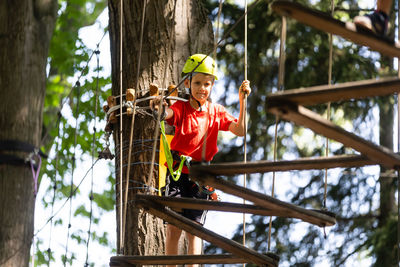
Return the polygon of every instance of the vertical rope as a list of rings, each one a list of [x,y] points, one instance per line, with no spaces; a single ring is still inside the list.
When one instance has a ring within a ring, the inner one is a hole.
[[[132,117],[131,121],[130,134],[128,152],[128,161],[126,175],[125,188],[123,206],[123,211],[122,234],[122,238],[123,242],[122,243],[124,247],[124,242],[126,223],[127,211],[127,207],[129,187],[129,181],[131,161],[132,146],[133,138],[133,132],[135,120],[136,112],[136,102],[134,100]],[[141,63],[142,46],[144,26],[145,12],[147,4],[147,0],[144,3],[142,13],[141,27],[139,47],[138,55],[138,59],[136,79],[136,83],[135,90],[138,91],[139,83],[139,79]],[[139,95],[135,92],[136,98]],[[122,190],[119,195],[122,197]],[[121,182],[122,185],[122,179]]]
[[[214,39],[213,54],[213,59],[216,65],[215,68],[217,68],[217,52],[219,33],[220,17],[222,9],[222,0],[220,0],[219,3],[217,18],[217,23],[216,34]],[[206,153],[206,149],[208,133],[208,128],[207,126],[203,139],[202,152],[202,161],[205,161]],[[209,106],[207,103],[207,118],[206,125],[208,126],[209,124]],[[201,64],[199,62],[199,64],[193,71]],[[202,60],[203,61],[205,58]]]
[[[247,27],[247,4],[248,6],[247,0],[245,0],[245,7],[244,28],[244,80],[247,80]],[[244,122],[245,128],[244,141],[244,155],[243,162],[247,164],[247,95],[245,95],[244,102]],[[247,214],[243,213],[243,244],[245,247],[246,239],[246,215]],[[245,189],[246,187],[247,176],[245,173],[243,176],[243,185]],[[245,204],[247,200],[243,199],[243,204]],[[242,265],[245,266],[245,264]]]
[[[97,131],[96,127],[97,119],[98,104],[99,86],[99,74],[100,70],[99,57],[100,52],[97,47],[96,51],[95,51],[97,62],[97,76],[96,83],[95,100],[94,121],[93,131],[92,142],[92,159],[91,178],[90,197],[89,195],[90,203],[89,222],[88,233],[87,231],[86,252],[85,267],[89,266],[88,260],[89,254],[89,247],[91,232],[92,219],[93,211],[93,190],[94,176],[94,172],[93,167],[95,163],[95,155],[96,135]]]
[[[397,171],[397,200],[398,210],[397,237],[397,258],[398,266],[400,266],[400,172],[398,168]],[[398,147],[397,150],[399,154],[400,150],[400,96],[398,93],[397,96],[397,122],[398,126],[397,133],[397,143]],[[397,1],[396,0],[398,13],[397,16],[398,21],[397,22],[397,38],[399,41],[400,37],[400,14],[399,1]],[[400,78],[400,62],[398,57],[398,78]]]
[[[155,128],[153,140],[154,140],[153,144],[152,155],[152,160],[150,168],[150,176],[149,181],[152,181],[155,162],[156,152],[157,151],[158,137],[160,134],[160,129],[161,125],[160,123],[161,113],[162,112],[158,112],[157,123]],[[170,57],[169,54],[169,49],[171,49],[172,44],[172,40],[174,23],[171,23],[170,28],[170,33],[169,31],[168,35],[170,38],[167,46],[166,47],[166,59],[164,71],[163,76],[162,84],[166,88],[168,87],[166,83],[166,79],[170,63],[169,62]],[[161,99],[162,99],[159,104],[159,109],[157,110],[161,111],[164,99],[164,90],[161,90]]]
[[[122,65],[123,57],[123,0],[120,0],[120,60],[120,81],[119,79],[120,87],[120,91],[119,95],[120,103],[119,138],[120,147],[119,166],[119,191],[120,189],[119,200],[120,204],[119,213],[120,226],[119,237],[120,244],[119,245],[119,254],[123,254],[124,243],[123,224],[123,214],[122,207],[123,209],[122,194],[123,190],[122,186],[123,172],[123,151],[122,147],[123,143],[123,131],[122,133],[123,126],[122,105],[123,101],[122,97],[123,91],[122,87],[123,77],[123,63]]]
[[[328,85],[331,86],[332,82],[332,76],[333,56],[333,37],[332,33],[329,33],[329,52],[328,73]],[[324,180],[324,189],[323,204],[323,208],[327,209],[326,208],[327,190],[328,170],[326,167],[325,171]],[[329,155],[329,138],[326,138],[325,147],[325,156],[328,157]],[[330,120],[331,116],[331,102],[327,102],[327,119]],[[333,18],[334,12],[334,0],[332,0],[331,3],[331,15]]]
[[[47,262],[47,266],[50,266],[51,256],[52,255],[51,246],[52,236],[53,224],[54,204],[56,195],[57,183],[58,166],[59,162],[59,149],[60,141],[61,139],[61,143],[63,138],[60,139],[60,126],[61,112],[59,112],[57,122],[58,120],[57,127],[57,136],[58,138],[56,144],[55,153],[55,170],[54,179],[52,179],[54,183],[53,186],[53,193],[51,205],[50,229],[49,232],[49,243],[47,251],[48,257]]]
[[[286,36],[287,26],[286,17],[282,15],[282,22],[280,42],[279,62],[278,79],[277,90],[279,91],[283,90],[284,82],[284,74],[285,70],[284,66],[285,62],[285,48]],[[277,157],[277,131],[279,120],[278,116],[275,116],[275,122],[274,141],[274,145],[273,152],[274,150],[273,160],[276,161]],[[269,221],[268,240],[268,251],[270,251],[271,242],[272,220],[272,216],[271,216]],[[274,197],[275,183],[275,172],[273,172],[272,183],[271,196]]]
[[[70,191],[70,201],[69,218],[67,236],[66,245],[65,256],[63,260],[63,265],[66,266],[67,257],[68,251],[68,247],[70,232],[71,225],[72,211],[72,200],[74,192],[74,188],[73,190],[74,185],[73,180],[74,182],[74,172],[76,160],[76,155],[77,137],[78,133],[77,133],[79,125],[78,122],[79,109],[80,95],[80,82],[78,81],[76,82],[77,96],[76,111],[75,116],[76,122],[75,122],[74,143],[74,150],[72,160],[71,180]]]

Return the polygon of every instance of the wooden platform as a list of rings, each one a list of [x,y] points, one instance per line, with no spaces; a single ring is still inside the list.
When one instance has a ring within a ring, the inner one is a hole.
[[[272,257],[268,255],[261,254],[238,243],[215,233],[205,228],[192,220],[188,219],[166,207],[158,203],[140,198],[135,201],[137,206],[154,215],[186,231],[220,247],[226,251],[246,260],[246,262],[253,263],[259,266],[269,266],[274,267],[279,265],[276,257]]]
[[[313,27],[322,31],[343,37],[357,44],[369,47],[374,50],[391,57],[400,57],[400,45],[386,38],[380,37],[369,31],[361,27],[356,27],[355,23],[349,22],[346,23],[336,19],[332,18],[329,14],[308,8],[295,2],[283,1],[276,1],[272,3],[272,9],[280,15],[293,18],[302,23]]]
[[[195,173],[191,171],[190,176],[192,180],[196,180],[202,184],[206,184],[214,187],[226,193],[234,195],[252,202],[258,206],[262,207],[262,208],[276,211],[278,210],[287,215],[284,217],[297,218],[301,220],[321,227],[334,225],[336,221],[334,216],[330,216],[323,212],[318,212],[314,210],[308,210],[292,204],[281,201],[277,199],[235,184],[226,180],[202,173]]]
[[[269,112],[273,113],[286,120],[291,121],[297,124],[308,128],[317,133],[339,142],[358,151],[370,159],[387,168],[392,169],[396,169],[400,167],[400,156],[385,147],[379,146],[341,128],[314,112],[302,106],[283,102],[276,101],[278,102],[270,102],[268,109]]]
[[[245,259],[235,256],[231,254],[222,254],[220,255],[171,255],[149,256],[115,256],[110,258],[110,267],[130,267],[140,265],[174,265],[181,264],[179,265],[190,264],[231,264],[248,263]]]
[[[327,169],[332,168],[341,168],[360,167],[368,165],[374,165],[378,162],[369,159],[365,156],[359,155],[341,155],[337,156],[304,158],[293,160],[269,161],[256,161],[244,163],[242,162],[227,162],[208,165],[195,165],[190,168],[190,171],[196,173],[206,173],[212,175],[234,175],[245,174],[260,173],[275,172],[297,170]]]
[[[396,77],[375,79],[331,85],[326,85],[280,91],[272,94],[267,94],[267,106],[269,102],[275,102],[284,100],[301,105],[312,105],[330,102],[335,102],[353,99],[358,99],[370,97],[388,95],[400,92],[400,79]]]

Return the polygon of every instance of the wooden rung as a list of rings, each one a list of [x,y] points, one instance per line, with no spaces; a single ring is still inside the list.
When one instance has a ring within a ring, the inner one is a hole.
[[[275,210],[281,210],[281,212],[287,214],[285,217],[297,218],[309,223],[321,226],[332,226],[337,222],[333,216],[329,216],[321,212],[305,209],[300,207],[277,199],[235,184],[217,177],[205,174],[206,175],[198,175],[190,173],[191,180],[196,180],[200,182],[214,187],[226,193],[231,194],[250,201],[257,205],[266,209]]]
[[[190,167],[190,172],[202,175],[201,174],[205,173],[213,175],[232,175],[245,174],[260,173],[284,171],[320,169],[358,167],[377,164],[376,162],[371,160],[364,156],[360,155],[339,155],[339,156],[304,158],[293,160],[269,161],[258,161],[243,163],[245,162],[227,162],[208,165],[195,165]]]
[[[213,201],[197,199],[187,198],[165,197],[139,194],[135,195],[136,199],[142,199],[155,202],[171,208],[178,211],[182,209],[190,209],[209,210],[213,210],[227,212],[234,212],[252,214],[264,216],[270,216],[285,217],[302,219],[298,217],[291,217],[291,212],[290,214],[280,208],[278,209],[271,209],[263,207],[247,204],[224,202]],[[317,213],[317,217],[321,212],[313,210],[309,210]]]
[[[379,36],[361,27],[357,27],[353,22],[345,22],[332,18],[329,14],[308,8],[295,2],[283,1],[274,1],[271,6],[274,11],[281,15],[290,17],[300,22],[325,32],[335,34],[347,39],[355,43],[369,47],[374,50],[392,57],[400,57],[400,45],[387,38]]]
[[[110,258],[110,266],[122,266],[120,265],[122,262],[126,266],[136,266],[136,264],[147,265],[164,265],[193,264],[228,264],[247,263],[246,259],[229,254],[223,254],[221,255],[171,255],[149,256],[115,256]]]
[[[160,204],[150,201],[142,199],[138,199],[135,204],[146,211],[186,231],[220,247],[221,248],[239,257],[246,259],[246,261],[262,266],[278,266],[278,261],[270,256],[261,254],[238,243],[232,240],[217,234],[205,228],[199,224],[191,220],[186,218],[179,214]]]
[[[358,99],[377,96],[389,95],[400,91],[400,79],[396,77],[391,77],[389,78],[383,78],[378,80],[374,79],[354,82],[350,82],[332,85],[326,85],[294,89],[282,91],[267,95],[267,103],[285,100],[301,105],[311,105],[348,100],[353,99]]]
[[[298,106],[290,103],[283,103],[275,102],[270,104],[268,111],[279,116],[285,120],[292,121],[297,124],[311,129],[316,133],[320,134],[337,141],[360,152],[362,154],[374,161],[387,168],[398,168],[400,165],[400,156],[396,154],[392,151],[384,147],[376,145],[354,134],[349,132],[338,126],[314,112],[302,106]]]

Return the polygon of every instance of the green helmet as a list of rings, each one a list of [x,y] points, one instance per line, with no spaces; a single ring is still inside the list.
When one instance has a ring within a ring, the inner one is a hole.
[[[202,54],[194,54],[188,58],[182,70],[182,74],[183,76],[187,74],[192,72],[194,69],[194,72],[203,73],[215,76],[215,80],[218,80],[216,73],[217,70],[215,62],[212,58],[206,55]],[[200,61],[202,63],[199,65]]]

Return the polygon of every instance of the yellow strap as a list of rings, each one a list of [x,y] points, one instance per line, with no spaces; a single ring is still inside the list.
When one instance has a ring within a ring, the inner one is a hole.
[[[164,121],[161,121],[160,124],[161,128],[162,140],[164,147],[164,152],[168,168],[171,175],[174,180],[174,181],[178,181],[181,175],[183,166],[185,162],[187,157],[183,155],[180,156],[180,163],[178,169],[174,171],[173,168],[173,158],[167,139],[165,132],[165,125]]]

